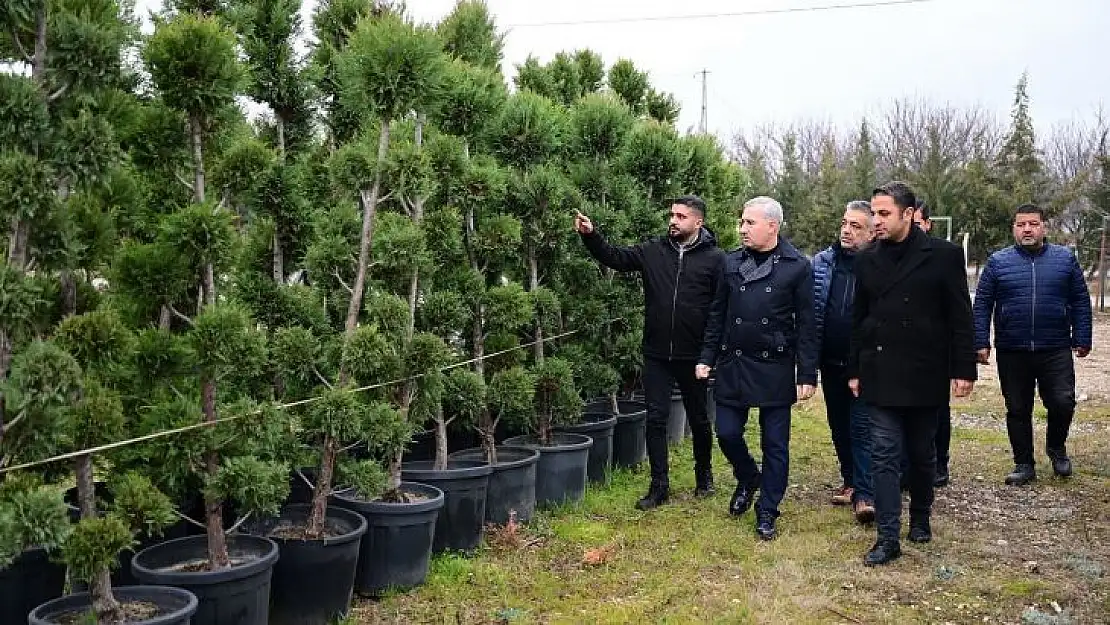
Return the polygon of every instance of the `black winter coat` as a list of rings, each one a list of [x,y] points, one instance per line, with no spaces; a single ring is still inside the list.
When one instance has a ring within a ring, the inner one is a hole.
[[[812,270],[809,260],[788,242],[780,237],[777,250],[758,267],[746,249],[729,252],[711,311],[699,364],[715,365],[714,401],[740,407],[771,406],[789,406],[797,401],[796,384],[817,385],[818,350],[813,299],[814,292]]]
[[[947,405],[950,395],[950,379],[975,380],[977,376],[971,304],[962,249],[950,242],[930,237],[917,228],[912,228],[904,258],[896,265],[881,250],[882,244],[870,246],[858,255],[855,266],[857,290],[854,306],[852,342],[849,363],[849,377],[859,377],[862,397],[871,405],[883,407],[926,407]]]
[[[641,271],[644,286],[645,316],[642,349],[646,357],[673,360],[695,360],[701,349],[708,309],[712,300],[725,254],[716,244],[716,239],[710,230],[703,228],[697,241],[681,253],[678,245],[665,236],[652,238],[642,243],[628,247],[610,245],[596,229],[590,235],[581,235],[585,246],[592,256],[605,266],[618,271]]]

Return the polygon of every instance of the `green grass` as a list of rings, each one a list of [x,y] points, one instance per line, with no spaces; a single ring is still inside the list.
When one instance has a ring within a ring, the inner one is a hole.
[[[792,429],[790,485],[779,522],[780,538],[768,544],[755,539],[752,512],[737,520],[726,515],[727,500],[734,484],[727,464],[716,449],[713,463],[719,492],[707,500],[693,499],[692,459],[688,442],[672,452],[672,503],[645,514],[632,507],[647,486],[646,473],[616,472],[607,488],[590,488],[582,502],[539,514],[523,532],[522,547],[487,546],[471,557],[453,555],[436,558],[425,586],[378,601],[358,601],[351,623],[700,623],[985,622],[1016,622],[1025,606],[1056,601],[1084,623],[1106,619],[1107,579],[1078,573],[1067,558],[1078,552],[1110,569],[1110,475],[1105,449],[1110,440],[1110,408],[1085,406],[1083,419],[1106,425],[1099,432],[1072,437],[1071,448],[1079,473],[1069,482],[1044,478],[1032,488],[1019,491],[1001,486],[1001,478],[1011,465],[1004,431],[956,429],[953,445],[953,486],[940,492],[934,514],[934,542],[920,547],[904,541],[902,558],[890,567],[869,570],[860,559],[874,541],[874,529],[853,523],[848,510],[826,503],[839,478],[820,399],[795,409]],[[1070,508],[1071,516],[1054,526],[1034,516],[1038,506]],[[998,410],[991,396],[958,407],[969,414]],[[758,450],[758,427],[747,433],[753,450]],[[586,562],[590,550],[605,554],[596,565]],[[1036,560],[1035,574],[1026,563]]]

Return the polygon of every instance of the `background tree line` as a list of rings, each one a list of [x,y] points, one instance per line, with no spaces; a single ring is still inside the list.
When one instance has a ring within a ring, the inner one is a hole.
[[[789,236],[801,247],[813,253],[834,241],[843,205],[849,200],[867,198],[874,183],[893,178],[908,180],[930,205],[934,215],[953,217],[953,241],[964,232],[970,234],[969,261],[979,264],[992,251],[1009,243],[1011,211],[1021,203],[1034,202],[1048,210],[1052,241],[1074,247],[1087,271],[1097,269],[1103,215],[1110,215],[1110,161],[1107,141],[1110,121],[1099,108],[1091,119],[1057,124],[1046,133],[1036,134],[1029,110],[1028,77],[1024,74],[1016,84],[1010,120],[1002,120],[982,107],[945,106],[922,99],[899,99],[852,130],[812,121],[783,125],[762,125],[739,132],[730,145],[732,155],[749,173],[753,194],[770,194],[782,201],[787,211]]]

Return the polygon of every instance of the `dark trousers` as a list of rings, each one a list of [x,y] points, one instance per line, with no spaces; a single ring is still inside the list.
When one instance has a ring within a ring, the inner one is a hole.
[[[938,475],[948,470],[950,455],[950,447],[952,426],[950,405],[945,405],[938,409],[937,417],[938,423],[935,437],[936,465]],[[904,484],[909,472],[908,446],[904,448],[902,460],[903,482]]]
[[[879,540],[898,542],[900,533],[902,504],[900,488],[903,447],[909,455],[909,482],[911,520],[929,518],[934,497],[934,482],[936,457],[934,441],[937,427],[938,407],[912,408],[893,408],[870,406],[873,431],[872,446],[872,472],[875,494],[876,517]]]
[[[707,382],[695,378],[696,362],[692,360],[672,361],[645,357],[643,373],[643,381],[647,411],[646,438],[652,484],[669,485],[667,425],[669,415],[672,384],[676,382],[681,392],[687,420],[691,430],[695,463],[695,472],[711,472],[712,431],[707,414]]]
[[[758,516],[779,517],[779,506],[784,496],[788,481],[791,406],[759,407],[759,415],[763,468],[760,486],[760,496],[755,506]],[[734,475],[738,482],[749,482],[759,472],[759,468],[749,451],[744,436],[750,408],[725,405],[718,402],[716,406],[716,419],[718,442],[724,454],[732,465]]]
[[[1007,429],[1013,453],[1015,464],[1034,464],[1034,450],[1032,418],[1035,388],[1039,388],[1040,397],[1047,411],[1047,424],[1046,449],[1053,450],[1064,450],[1075,408],[1075,373],[1071,349],[1027,352],[1015,351],[998,351],[997,356],[997,365],[1001,389],[1007,409]]]
[[[848,375],[845,367],[837,365],[826,365],[821,368],[822,388],[825,398],[827,418],[835,451],[839,461],[842,483],[854,489],[853,501],[874,501],[871,471],[871,419],[866,403],[861,399],[853,396],[848,385]]]

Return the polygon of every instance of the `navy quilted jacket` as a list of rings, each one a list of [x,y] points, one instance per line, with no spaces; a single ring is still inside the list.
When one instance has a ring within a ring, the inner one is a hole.
[[[1029,351],[1092,346],[1092,313],[1089,293],[1077,260],[1069,249],[1060,245],[1046,244],[1038,254],[1034,255],[1015,245],[996,252],[990,256],[979,280],[974,299],[975,349],[990,348],[990,327],[993,317],[996,349]]]

